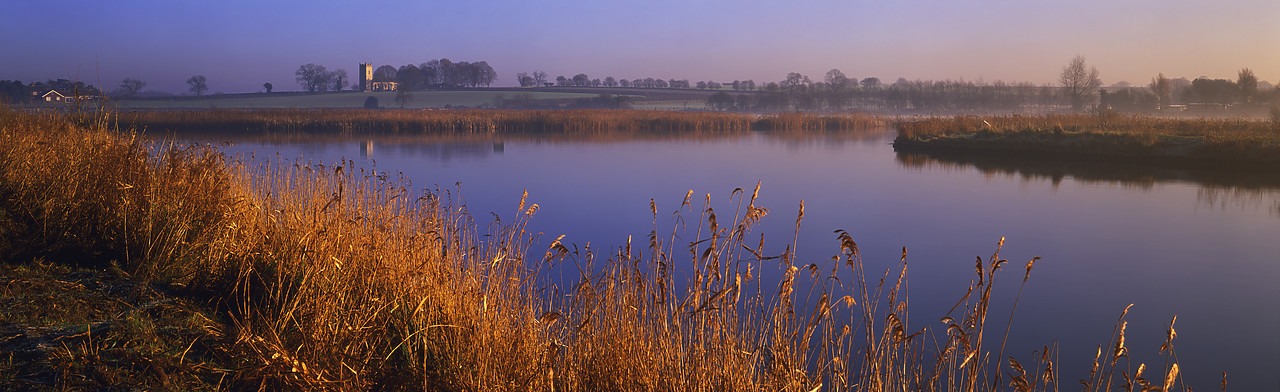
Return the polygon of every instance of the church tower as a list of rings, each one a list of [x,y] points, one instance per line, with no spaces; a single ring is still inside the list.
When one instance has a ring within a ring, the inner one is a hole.
[[[361,63],[359,67],[360,82],[359,80],[360,91],[365,92],[372,91],[372,85],[373,69],[371,63]]]

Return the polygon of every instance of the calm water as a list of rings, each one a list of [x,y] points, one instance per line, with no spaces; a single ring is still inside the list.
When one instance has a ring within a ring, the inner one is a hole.
[[[563,233],[567,242],[602,250],[623,245],[629,235],[643,243],[654,223],[648,205],[653,198],[659,209],[659,233],[670,232],[672,217],[689,189],[694,191],[697,207],[709,192],[723,222],[733,213],[728,200],[731,190],[763,184],[757,204],[772,210],[754,233],[764,233],[769,254],[780,254],[792,237],[798,204],[804,200],[806,216],[799,234],[799,263],[825,263],[840,250],[833,231],[845,228],[859,244],[870,275],[897,264],[902,247],[908,248],[911,330],[936,322],[963,294],[973,275],[974,256],[989,257],[1002,236],[1007,238],[1001,257],[1012,262],[995,287],[991,324],[1004,324],[1026,260],[1040,256],[1014,318],[1008,354],[1029,362],[1035,349],[1056,343],[1060,349],[1060,388],[1069,390],[1086,376],[1097,346],[1108,342],[1119,313],[1129,304],[1128,344],[1133,359],[1157,367],[1165,362],[1156,355],[1171,316],[1178,315],[1176,347],[1185,379],[1197,390],[1217,390],[1221,371],[1227,371],[1231,390],[1280,390],[1280,184],[1275,175],[1151,170],[1086,164],[1044,165],[995,159],[939,159],[895,153],[889,144],[893,134],[886,130],[851,136],[782,138],[761,134],[727,138],[614,140],[527,139],[447,141],[401,138],[232,139],[227,151],[331,163],[344,158],[367,168],[409,176],[417,188],[459,189],[471,212],[483,220],[492,212],[513,218],[523,190],[541,207],[530,228],[544,233],[543,244]]]

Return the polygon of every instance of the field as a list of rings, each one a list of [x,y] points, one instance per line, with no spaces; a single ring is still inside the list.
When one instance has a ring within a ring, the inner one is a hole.
[[[886,390],[967,391],[1002,389],[1033,391],[1076,388],[1078,378],[1086,391],[1188,388],[1180,382],[1173,320],[1158,353],[1129,353],[1122,309],[1109,342],[1101,342],[1090,374],[1058,375],[1055,345],[1029,357],[1004,351],[1001,329],[1008,314],[988,313],[994,279],[1026,285],[1037,259],[1013,262],[1000,258],[1001,238],[988,258],[978,257],[967,289],[951,317],[907,314],[906,256],[890,271],[865,271],[856,241],[844,232],[834,233],[841,252],[824,264],[797,264],[792,249],[762,249],[751,230],[761,219],[805,220],[803,203],[795,216],[756,205],[757,188],[732,190],[733,211],[713,210],[709,201],[688,196],[677,212],[697,236],[681,239],[674,228],[654,226],[649,236],[599,253],[554,242],[546,249],[530,249],[532,235],[523,229],[540,207],[512,194],[516,208],[499,222],[478,221],[446,191],[418,191],[404,180],[333,165],[250,165],[230,160],[210,147],[152,143],[117,127],[110,116],[77,118],[0,111],[0,275],[7,280],[0,310],[1,347],[11,360],[0,362],[0,386],[13,390],[154,389],[573,391],[623,390],[882,391]],[[805,118],[783,116],[761,126],[783,127]],[[567,287],[546,278],[554,272],[574,277]],[[655,219],[673,212],[650,209]]]
[[[894,143],[895,149],[902,151],[993,153],[1080,159],[1103,159],[1201,166],[1221,166],[1237,168],[1273,169],[1280,166],[1280,121],[1248,120],[1244,119],[1164,118],[1108,114],[1098,115],[1074,115],[1012,116],[962,116],[906,121],[897,124],[898,136]]]

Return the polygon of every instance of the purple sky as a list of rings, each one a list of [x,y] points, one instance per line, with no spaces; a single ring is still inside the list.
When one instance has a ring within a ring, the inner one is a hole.
[[[269,81],[278,91],[299,90],[293,74],[300,64],[315,63],[356,74],[358,62],[400,65],[444,57],[456,61],[486,61],[500,74],[496,85],[513,85],[516,72],[546,71],[551,77],[584,73],[594,77],[686,79],[726,82],[734,80],[777,81],[796,71],[820,81],[827,70],[837,67],[850,77],[876,76],[889,83],[900,77],[931,80],[952,79],[1053,83],[1062,66],[1078,53],[1099,69],[1105,85],[1124,80],[1143,86],[1159,71],[1170,77],[1234,78],[1239,68],[1251,67],[1260,80],[1280,82],[1280,0],[1158,1],[1108,0],[1046,1],[674,1],[552,0],[388,1],[97,1],[11,0],[0,3],[0,79],[31,81],[59,78],[77,79],[114,89],[124,77],[143,79],[149,88],[176,93],[186,91],[185,80],[192,75],[206,75],[211,92],[253,92]]]

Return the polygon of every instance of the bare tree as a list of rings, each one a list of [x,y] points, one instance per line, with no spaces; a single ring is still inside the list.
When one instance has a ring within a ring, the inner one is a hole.
[[[616,87],[618,84],[617,80],[613,77],[612,76],[608,76],[604,79],[603,83],[605,87]]]
[[[1102,82],[1099,78],[1099,74],[1096,68],[1087,66],[1083,56],[1077,55],[1071,60],[1069,64],[1062,69],[1060,76],[1059,81],[1066,90],[1066,94],[1070,98],[1073,108],[1078,109],[1084,106],[1085,99],[1101,86]]]
[[[394,99],[400,106],[403,110],[407,104],[413,100],[413,94],[409,90],[404,84],[398,84],[396,88],[396,93]]]
[[[308,63],[299,67],[295,72],[295,81],[309,93],[314,93],[320,91],[326,91],[330,82],[331,74],[324,66],[312,63]]]
[[[1241,98],[1244,103],[1252,103],[1254,97],[1256,96],[1258,88],[1258,81],[1252,70],[1248,68],[1243,68],[1238,73],[1237,87],[1239,86]]]
[[[141,92],[142,88],[147,84],[142,80],[131,78],[124,78],[119,87],[120,94],[124,96],[134,96]]]
[[[1156,97],[1158,106],[1162,108],[1166,105],[1170,104],[1171,90],[1169,79],[1164,76],[1163,73],[1159,73],[1156,77],[1153,78],[1149,86],[1153,93]]]
[[[202,75],[196,75],[189,78],[186,82],[189,86],[189,90],[196,94],[198,96],[202,95],[202,93],[208,89],[206,77]]]
[[[424,88],[423,81],[423,74],[420,68],[413,64],[407,64],[398,68],[395,74],[395,79],[408,90],[418,90]]]
[[[379,82],[395,82],[396,75],[397,71],[396,67],[389,65],[383,65],[375,69],[373,77],[373,80]]]
[[[543,71],[536,71],[532,74],[535,86],[541,86],[548,82],[548,78],[547,74]]]
[[[824,78],[825,82],[833,87],[833,88],[840,89],[847,86],[849,82],[848,77],[838,69],[831,69],[826,74]]]
[[[339,69],[330,73],[330,82],[332,87],[334,91],[340,91],[347,86],[348,82],[348,76],[347,72],[343,69]]]

